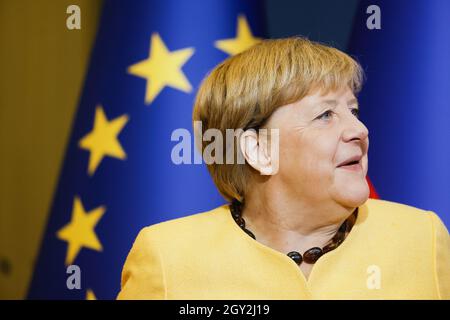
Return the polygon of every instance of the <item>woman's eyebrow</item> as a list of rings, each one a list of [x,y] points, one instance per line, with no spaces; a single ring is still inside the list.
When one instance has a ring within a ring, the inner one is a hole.
[[[338,101],[334,99],[326,99],[328,100],[323,100],[322,103],[325,103],[331,105],[337,105],[338,103]],[[358,100],[355,98],[353,98],[347,101],[348,106],[349,105],[354,104],[358,104]]]
[[[318,104],[319,106],[325,104],[326,104],[332,107],[336,107],[338,105],[338,101],[333,99],[327,99],[322,101]],[[356,98],[351,98],[353,99],[348,100],[347,103],[348,106],[353,105],[357,105],[355,106],[359,108],[358,101]]]
[[[338,101],[333,99],[328,99],[330,100],[324,100],[320,103],[324,103],[327,104],[331,106],[335,106],[338,105]]]

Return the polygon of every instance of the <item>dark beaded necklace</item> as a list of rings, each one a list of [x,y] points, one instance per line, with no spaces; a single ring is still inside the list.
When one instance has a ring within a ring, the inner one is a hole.
[[[322,248],[316,247],[311,248],[304,252],[303,257],[298,251],[292,251],[286,254],[299,265],[304,261],[309,264],[313,264],[324,254],[335,249],[344,241],[346,233],[350,231],[351,227],[352,227],[349,222],[349,219],[346,219],[339,228],[337,232],[329,242],[329,243]],[[247,229],[245,225],[245,221],[242,216],[243,203],[239,202],[238,200],[234,199],[230,205],[229,205],[232,216],[234,220],[242,230],[248,234],[251,237],[256,240],[255,235],[251,231]],[[353,214],[355,221],[359,210],[355,210]]]

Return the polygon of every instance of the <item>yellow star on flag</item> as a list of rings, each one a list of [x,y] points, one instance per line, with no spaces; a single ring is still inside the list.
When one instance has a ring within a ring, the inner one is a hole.
[[[128,115],[123,115],[110,121],[109,122],[103,110],[102,106],[97,106],[94,121],[93,130],[82,138],[79,142],[79,147],[90,151],[90,155],[88,169],[88,174],[92,175],[95,171],[104,157],[107,156],[114,157],[122,160],[126,158],[126,154],[118,140],[118,136],[128,120]]]
[[[163,89],[166,85],[173,88],[178,89],[184,92],[190,92],[193,88],[181,69],[194,52],[194,48],[189,48],[173,51],[169,51],[157,32],[153,33],[151,38],[149,58],[132,65],[128,69],[128,73],[143,78],[147,80],[146,86],[145,103],[150,104]]]
[[[94,290],[88,289],[86,293],[86,300],[97,300],[97,299],[93,291]]]
[[[71,221],[57,232],[57,238],[68,243],[68,248],[65,261],[66,265],[72,264],[79,252],[84,247],[98,251],[102,251],[102,245],[98,239],[94,229],[106,210],[104,206],[99,207],[94,209],[89,212],[86,212],[79,197],[75,197],[73,207]]]
[[[237,29],[237,34],[236,38],[227,39],[215,41],[215,47],[229,54],[230,55],[234,55],[246,50],[251,47],[257,43],[261,41],[261,38],[253,37],[249,25],[245,16],[240,14],[238,18]]]

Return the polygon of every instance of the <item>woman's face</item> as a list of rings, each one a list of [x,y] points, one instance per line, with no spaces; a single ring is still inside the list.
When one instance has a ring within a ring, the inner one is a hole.
[[[350,88],[346,87],[339,90],[330,92],[323,96],[319,91],[294,103],[280,107],[274,112],[267,123],[266,128],[279,128],[279,165],[278,176],[293,194],[312,203],[323,203],[330,200],[348,207],[357,207],[366,201],[369,195],[369,188],[365,179],[368,169],[368,149],[369,145],[368,130],[358,118],[358,103]],[[352,165],[344,165],[353,160],[358,163]]]

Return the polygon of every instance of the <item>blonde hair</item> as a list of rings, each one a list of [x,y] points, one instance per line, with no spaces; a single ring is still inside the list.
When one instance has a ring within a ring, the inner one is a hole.
[[[226,129],[259,128],[278,107],[295,102],[316,90],[320,90],[325,93],[348,85],[355,94],[359,92],[362,85],[363,73],[359,64],[348,55],[334,48],[317,43],[301,37],[292,37],[283,39],[272,39],[264,40],[247,50],[227,59],[215,67],[204,79],[197,93],[193,113],[193,121],[202,121],[202,132],[196,133],[202,136],[205,131],[212,128],[219,129],[224,138]],[[242,201],[254,169],[248,163],[238,164],[235,160],[233,164],[223,164],[215,163],[206,165],[221,195],[230,202],[234,199]],[[238,147],[239,137],[235,137],[233,154],[241,153]],[[202,142],[200,147],[202,155],[207,143]]]

